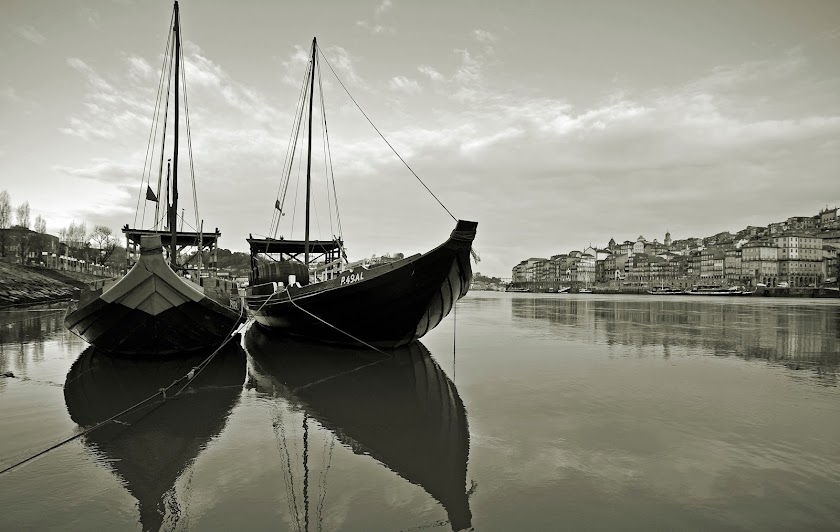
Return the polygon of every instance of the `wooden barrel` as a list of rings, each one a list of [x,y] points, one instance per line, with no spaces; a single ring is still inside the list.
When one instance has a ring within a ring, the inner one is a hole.
[[[258,269],[260,277],[260,283],[277,282],[288,284],[288,276],[295,275],[296,281],[302,285],[308,284],[309,280],[308,270],[303,263],[295,261],[278,261],[259,265]]]

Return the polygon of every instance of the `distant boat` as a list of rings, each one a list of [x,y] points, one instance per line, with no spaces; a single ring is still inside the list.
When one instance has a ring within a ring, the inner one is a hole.
[[[167,201],[168,229],[158,230],[157,208],[161,185],[165,133],[160,150],[160,169],[157,195],[148,185],[145,197],[157,205],[153,229],[129,229],[127,224],[123,230],[129,240],[140,247],[140,256],[127,275],[106,290],[101,289],[83,293],[77,305],[71,305],[64,321],[65,327],[101,351],[128,356],[171,356],[193,351],[209,349],[219,345],[241,319],[241,312],[208,296],[202,288],[175,273],[176,268],[199,283],[201,275],[201,255],[206,245],[215,246],[220,235],[218,230],[212,233],[178,231],[178,206],[179,92],[182,64],[179,7],[175,1],[170,38],[167,49],[172,55],[167,58],[170,67],[174,66],[174,78],[170,78],[165,64],[162,70],[161,87],[174,80],[174,130],[170,193],[170,174],[167,168],[167,196],[171,196],[171,203]],[[197,247],[198,266],[189,275],[177,259],[179,248]],[[168,244],[170,267],[164,262],[162,241]],[[168,116],[169,98],[155,107]]]
[[[676,288],[666,287],[658,287],[647,291],[648,294],[657,295],[681,295],[685,293],[685,291]]]
[[[578,293],[588,294],[592,294],[594,292],[590,289],[585,287],[584,288],[580,288],[578,291]]]
[[[567,293],[570,291],[570,286],[565,286],[567,287],[562,287],[557,290],[557,292],[558,294]]]
[[[261,327],[282,333],[330,342],[357,344],[357,339],[379,347],[393,347],[403,345],[420,338],[440,323],[450,312],[458,300],[467,294],[473,277],[470,260],[478,222],[458,220],[448,239],[431,251],[386,263],[348,265],[343,239],[310,240],[310,196],[312,156],[312,111],[314,94],[323,92],[315,84],[319,52],[317,41],[313,39],[305,87],[298,108],[296,131],[300,131],[300,124],[308,120],[305,228],[305,240],[286,240],[282,238],[248,238],[252,268],[246,298],[248,313]],[[279,198],[275,204],[278,223],[284,207]]]
[[[530,292],[530,288],[524,287],[518,287],[508,286],[505,288],[505,292],[523,293]]]
[[[387,359],[369,349],[329,345],[268,336],[257,328],[250,328],[245,336],[245,347],[249,355],[249,382],[261,394],[276,395],[304,413],[304,425],[322,426],[357,455],[370,457],[407,481],[420,487],[441,504],[446,513],[452,530],[470,529],[472,521],[467,484],[467,467],[470,439],[466,410],[455,385],[435,361],[422,343],[416,342],[388,352]],[[287,485],[287,489],[303,489],[303,500],[319,500],[312,492],[319,487],[305,478],[297,487]],[[314,454],[307,452],[307,440],[303,440],[303,475],[313,467],[305,461]],[[277,444],[298,448],[298,442],[282,441]],[[285,433],[275,425],[275,434]]]
[[[695,295],[718,296],[735,296],[743,294],[743,290],[737,287],[724,288],[719,285],[696,285],[684,293],[687,295]]]

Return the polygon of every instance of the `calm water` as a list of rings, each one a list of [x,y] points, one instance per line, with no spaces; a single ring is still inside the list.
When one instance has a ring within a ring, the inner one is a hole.
[[[421,342],[383,359],[371,351],[320,347],[271,338],[254,329],[218,356],[185,392],[164,403],[151,403],[119,423],[111,423],[0,477],[0,529],[153,530],[162,529],[251,530],[551,530],[569,529],[836,530],[840,521],[840,305],[837,301],[623,296],[502,294],[475,292],[459,303],[456,312]],[[197,360],[157,364],[130,363],[101,356],[62,329],[62,309],[45,307],[33,310],[0,311],[0,372],[13,371],[16,378],[0,378],[0,469],[102,421],[187,372]]]

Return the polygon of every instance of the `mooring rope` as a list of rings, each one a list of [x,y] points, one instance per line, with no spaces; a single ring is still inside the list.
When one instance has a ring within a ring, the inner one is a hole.
[[[67,444],[125,415],[150,402],[159,396],[165,401],[178,395],[191,384],[196,377],[206,368],[220,350],[233,339],[250,321],[239,324],[244,310],[244,304],[240,308],[240,313],[236,323],[225,339],[209,356],[183,376],[177,379],[165,388],[161,388],[155,393],[105,420],[98,423],[39,452],[0,470],[0,476]],[[167,391],[180,384],[185,380],[187,381],[185,385],[173,395],[168,396]]]
[[[286,292],[290,302],[297,308],[310,316],[341,333],[379,353],[387,357],[390,357],[390,355],[368,343],[339,328],[305,309],[301,307],[292,299],[288,289],[287,288]]]

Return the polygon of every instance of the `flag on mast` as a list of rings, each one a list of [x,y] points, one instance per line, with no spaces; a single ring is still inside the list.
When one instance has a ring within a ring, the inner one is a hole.
[[[154,192],[152,191],[151,187],[147,185],[146,200],[152,201],[154,202],[158,202],[158,199]]]

